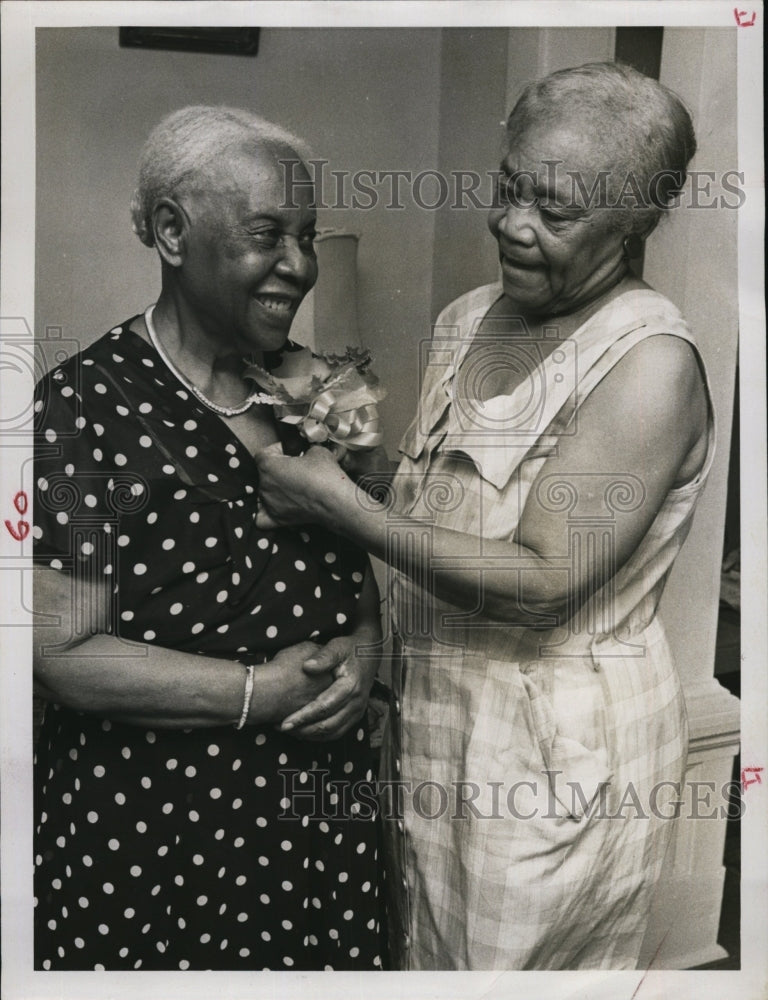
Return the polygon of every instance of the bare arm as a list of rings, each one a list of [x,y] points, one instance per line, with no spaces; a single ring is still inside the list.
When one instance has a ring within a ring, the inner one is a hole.
[[[51,617],[52,624],[38,625],[35,630],[33,665],[36,691],[45,698],[74,709],[137,725],[176,728],[208,727],[238,722],[243,705],[245,669],[240,663],[126,641],[106,633],[105,591],[95,584],[80,583],[75,591],[72,578],[52,569],[35,568],[35,607]],[[276,723],[314,698],[331,684],[331,674],[309,674],[302,669],[305,661],[321,649],[315,643],[307,642],[285,649],[266,664],[256,667],[249,723]],[[87,631],[96,633],[71,640],[73,614],[80,613],[91,608]]]
[[[650,526],[669,489],[693,475],[703,460],[707,414],[704,387],[690,346],[675,337],[656,336],[637,345],[596,387],[579,411],[578,433],[561,439],[557,453],[543,464],[537,483],[551,474],[570,483],[579,494],[582,514],[603,512],[604,490],[580,489],[588,478],[608,483],[625,472],[634,476],[642,483],[642,500],[636,508],[615,515],[615,551],[610,571],[615,572],[626,562]],[[585,566],[571,578],[572,592],[568,588],[568,574],[556,571],[568,553],[568,512],[541,501],[534,483],[513,541],[483,540],[483,556],[490,567],[495,557],[504,561],[504,570],[484,572],[483,612],[498,621],[517,621],[529,610],[561,611],[574,596],[582,599],[606,581],[591,578]],[[278,524],[314,520],[346,535],[379,558],[392,561],[386,509],[360,497],[356,486],[322,449],[315,448],[301,458],[263,457],[260,490],[267,512]],[[475,607],[478,594],[477,571],[461,568],[462,559],[474,559],[479,551],[476,537],[437,526],[432,529],[432,565],[425,565],[426,555],[415,549],[408,560],[398,561],[398,569],[427,584],[435,595],[469,611]],[[510,556],[528,571],[521,577],[509,571]],[[270,520],[262,514],[262,525]]]

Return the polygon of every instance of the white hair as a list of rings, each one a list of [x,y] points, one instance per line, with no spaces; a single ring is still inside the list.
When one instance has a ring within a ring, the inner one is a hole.
[[[134,232],[145,245],[152,247],[154,243],[152,216],[158,200],[165,197],[176,197],[184,186],[200,177],[208,166],[231,148],[249,142],[255,145],[287,147],[305,164],[310,154],[304,142],[285,129],[246,110],[221,106],[190,106],[173,112],[160,121],[150,134],[140,154],[138,184],[131,201],[131,213]]]
[[[641,208],[632,192],[627,196],[627,208],[614,214],[617,224],[628,232],[643,232],[653,227],[661,215],[669,210],[686,181],[687,166],[696,151],[696,139],[690,113],[676,94],[653,79],[626,65],[618,63],[593,63],[557,71],[527,86],[508,117],[507,137],[511,148],[528,129],[566,122],[590,135],[604,152],[607,166],[612,168],[611,182],[617,190],[630,175],[636,179],[644,203]]]

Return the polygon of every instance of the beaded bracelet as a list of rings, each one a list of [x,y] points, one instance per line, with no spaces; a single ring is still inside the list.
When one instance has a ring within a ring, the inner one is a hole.
[[[254,674],[255,668],[253,664],[246,667],[246,673],[243,705],[241,715],[239,720],[235,727],[238,731],[243,728],[247,720],[250,710],[254,685]]]

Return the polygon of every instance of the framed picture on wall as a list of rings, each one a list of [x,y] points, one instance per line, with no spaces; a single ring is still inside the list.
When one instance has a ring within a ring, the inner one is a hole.
[[[200,27],[185,28],[150,26],[119,27],[119,43],[121,47],[128,47],[249,56],[257,56],[259,43],[260,28]]]

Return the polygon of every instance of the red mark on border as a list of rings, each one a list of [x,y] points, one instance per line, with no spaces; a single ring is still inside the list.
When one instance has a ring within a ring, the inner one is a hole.
[[[746,767],[741,769],[741,778],[742,790],[746,791],[746,788],[753,784],[762,784],[761,772],[765,771],[763,767]]]
[[[747,11],[734,8],[734,15],[737,25],[741,27],[754,26],[756,21],[756,11],[751,12],[751,20],[741,20],[747,17]]]
[[[13,538],[17,541],[23,541],[29,533],[30,526],[27,520],[19,519],[14,527],[10,520],[6,519],[5,526]],[[19,515],[25,515],[28,509],[28,499],[25,491],[18,491],[13,500],[13,505]]]

